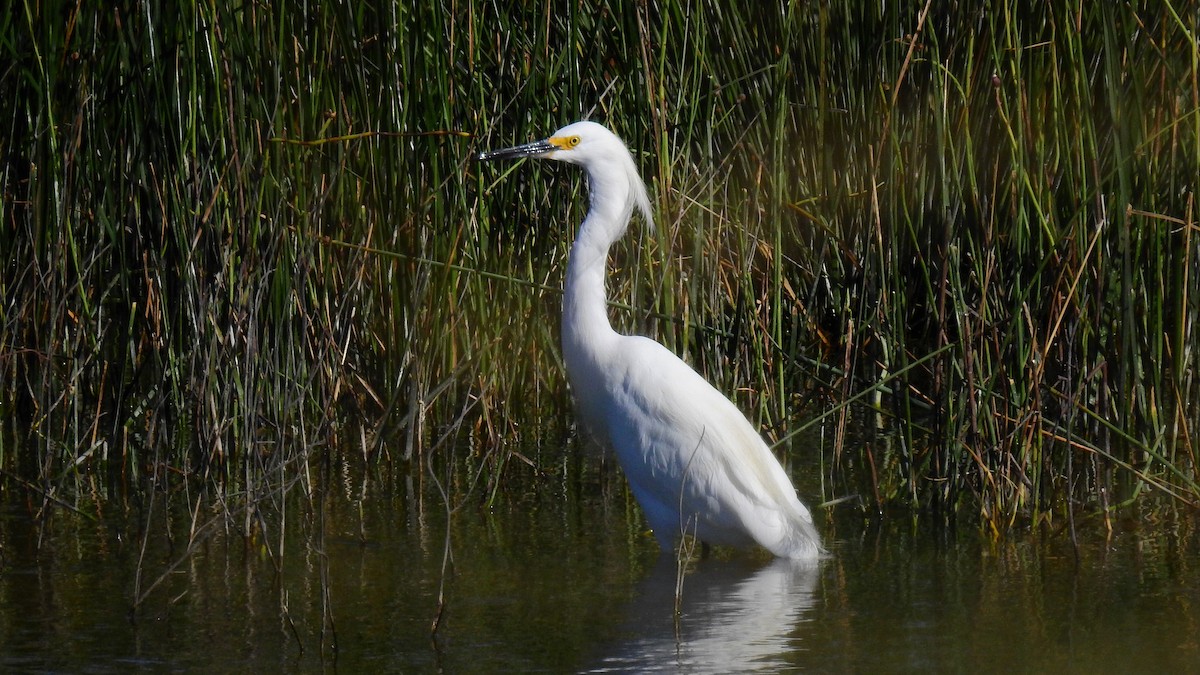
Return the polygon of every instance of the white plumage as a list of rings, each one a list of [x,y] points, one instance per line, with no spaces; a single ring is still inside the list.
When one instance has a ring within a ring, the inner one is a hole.
[[[608,250],[623,234],[635,207],[651,222],[649,199],[631,155],[621,140],[601,125],[585,121],[566,126],[545,140],[480,155],[480,160],[536,156],[582,165],[589,177],[590,208],[571,249],[563,300],[562,339],[565,363],[584,426],[615,453],[662,549],[669,551],[680,534],[692,535],[707,543],[738,546],[759,544],[782,558],[814,559],[823,551],[809,511],[798,498],[788,476],[755,429],[737,407],[670,351],[650,338],[617,334],[608,322],[605,280]]]

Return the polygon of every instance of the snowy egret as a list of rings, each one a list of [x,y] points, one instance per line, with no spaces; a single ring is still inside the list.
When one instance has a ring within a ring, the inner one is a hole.
[[[564,127],[545,140],[480,154],[479,160],[534,157],[564,161],[583,167],[589,179],[590,207],[571,248],[566,276],[561,331],[563,355],[582,423],[593,436],[613,449],[662,550],[669,552],[680,535],[691,535],[706,543],[737,546],[760,545],[781,557],[813,560],[823,551],[809,511],[799,499],[785,471],[749,421],[738,408],[672,352],[650,338],[618,334],[609,324],[605,285],[607,257],[611,245],[623,235],[635,207],[652,223],[647,190],[624,143],[604,126],[584,120]]]

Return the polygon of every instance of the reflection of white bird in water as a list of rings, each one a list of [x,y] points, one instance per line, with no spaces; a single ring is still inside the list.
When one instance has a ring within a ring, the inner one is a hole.
[[[789,672],[797,670],[799,653],[810,649],[811,632],[803,626],[815,601],[814,593],[820,570],[815,562],[776,559],[756,569],[745,561],[708,561],[687,574],[681,599],[678,595],[678,567],[673,561],[655,566],[647,577],[639,582],[625,611],[627,617],[616,636],[604,645],[604,655],[580,672],[605,673],[629,673],[662,671],[688,673]],[[678,613],[663,610],[677,603]]]
[[[630,153],[620,139],[599,124],[584,121],[569,125],[544,140],[479,155],[481,160],[529,157],[549,158],[580,165],[588,172],[591,205],[571,249],[563,300],[562,341],[564,360],[585,428],[613,448],[663,550],[669,550],[679,534],[690,534],[710,544],[742,546],[757,543],[781,557],[813,559],[822,551],[809,510],[799,501],[787,474],[748,420],[729,400],[665,347],[646,337],[620,335],[611,328],[606,311],[605,277],[608,248],[623,234],[635,207],[650,221],[650,203]]]

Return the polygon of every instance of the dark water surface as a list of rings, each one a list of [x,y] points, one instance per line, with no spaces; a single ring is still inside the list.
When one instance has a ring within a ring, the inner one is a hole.
[[[222,520],[205,500],[185,499],[81,517],[61,509],[39,524],[20,494],[9,493],[0,522],[0,671],[123,672],[131,671],[554,672],[725,672],[801,670],[820,672],[948,671],[993,672],[1196,672],[1200,665],[1200,568],[1194,513],[1115,520],[1111,536],[1101,518],[1079,520],[1075,547],[1065,523],[998,541],[927,519],[865,519],[848,509],[819,521],[833,555],[815,568],[721,550],[694,565],[685,577],[678,620],[674,614],[677,575],[673,562],[661,560],[614,473],[572,483],[556,477],[533,478],[486,509],[477,489],[449,518],[439,491],[422,476],[366,480],[348,471],[310,502],[295,489],[282,516],[250,517],[252,537],[243,537],[247,522]],[[430,636],[440,594],[446,601],[436,638]],[[144,546],[137,522],[153,533]],[[452,560],[444,564],[448,532]]]

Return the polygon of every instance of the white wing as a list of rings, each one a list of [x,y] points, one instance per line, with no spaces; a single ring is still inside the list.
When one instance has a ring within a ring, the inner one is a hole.
[[[744,545],[755,541],[780,556],[809,558],[820,554],[819,541],[808,509],[799,501],[785,471],[744,415],[725,397],[666,348],[647,338],[623,335],[607,370],[603,423],[638,500],[663,546],[684,531],[711,543]]]

